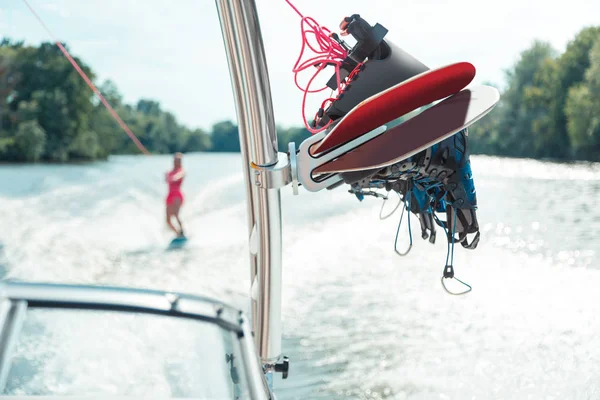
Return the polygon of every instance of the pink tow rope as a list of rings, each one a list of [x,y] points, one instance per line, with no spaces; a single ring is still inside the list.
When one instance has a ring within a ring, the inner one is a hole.
[[[151,155],[139,140],[136,136],[122,120],[116,112],[110,105],[73,58],[71,56],[66,49],[56,38],[31,6],[26,0],[22,0],[27,6],[46,31],[54,41],[64,55],[83,79],[96,95],[112,116],[131,139],[141,152],[147,155]]]

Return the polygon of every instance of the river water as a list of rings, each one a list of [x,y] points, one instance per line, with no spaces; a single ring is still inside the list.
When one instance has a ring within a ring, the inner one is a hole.
[[[383,221],[379,219],[381,201],[368,198],[361,202],[342,189],[293,196],[289,187],[283,189],[283,353],[291,358],[290,379],[275,381],[278,399],[600,399],[600,261],[600,209],[595,207],[600,195],[600,164],[567,164],[477,156],[471,157],[478,198],[482,238],[476,251],[457,248],[454,265],[457,276],[474,287],[468,296],[448,296],[439,283],[447,249],[441,235],[435,246],[421,240],[416,229],[414,247],[407,257],[398,257],[392,249],[399,213]],[[163,223],[164,173],[170,166],[170,156],[117,156],[106,162],[78,165],[0,166],[0,270],[4,279],[131,286],[195,293],[219,298],[247,310],[248,274],[246,210],[240,157],[236,154],[189,154],[183,161],[189,175],[184,183],[185,203],[181,214],[190,240],[185,248],[175,252],[164,251],[172,236]]]

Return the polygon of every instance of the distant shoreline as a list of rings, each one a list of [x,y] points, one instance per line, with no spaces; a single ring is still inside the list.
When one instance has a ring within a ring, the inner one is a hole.
[[[141,157],[148,157],[148,155],[131,153],[129,154],[112,154],[107,157],[102,159],[86,160],[71,160],[62,162],[56,161],[19,162],[7,161],[0,160],[0,166],[24,166],[37,165],[58,166],[85,165],[99,163],[110,162],[110,157],[126,156]],[[597,161],[581,159],[566,159],[550,158],[546,157],[542,158],[524,157],[483,153],[472,153],[471,156],[483,156],[519,160],[530,160],[560,164],[599,164],[599,162]],[[196,151],[185,153],[183,154],[240,154],[240,152],[228,151]],[[149,156],[167,156],[172,153],[157,153],[156,154],[152,154]]]
[[[0,166],[5,165],[75,165],[108,162],[110,157],[126,156],[131,157],[165,156],[169,156],[175,153],[154,153],[149,155],[145,155],[140,153],[117,153],[115,154],[111,154],[105,158],[91,159],[83,159],[62,161],[42,160],[33,162],[25,161],[10,161],[0,160]],[[183,152],[184,156],[186,154],[241,154],[237,151],[193,151],[189,152]]]

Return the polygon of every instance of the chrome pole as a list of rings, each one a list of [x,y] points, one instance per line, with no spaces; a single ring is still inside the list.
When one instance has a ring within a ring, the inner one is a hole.
[[[264,365],[271,366],[279,359],[281,351],[281,206],[279,189],[260,188],[259,173],[256,168],[272,166],[278,163],[277,140],[266,60],[255,0],[216,0],[229,67],[238,117],[239,133],[247,196],[252,287],[256,289],[252,310],[253,327],[258,354]]]

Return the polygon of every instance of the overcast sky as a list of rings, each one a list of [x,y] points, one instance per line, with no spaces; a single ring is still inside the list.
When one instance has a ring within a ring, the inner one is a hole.
[[[86,61],[98,75],[99,80],[112,79],[128,102],[135,102],[142,97],[159,100],[164,108],[174,113],[180,121],[191,127],[209,128],[216,121],[235,118],[235,111],[218,19],[214,2],[209,0],[28,0],[58,38],[69,45],[71,52]],[[491,81],[501,85],[504,80],[503,71],[516,61],[520,52],[537,39],[547,41],[560,51],[585,26],[600,25],[600,0],[549,1],[545,0],[505,0],[501,1],[471,0],[347,0],[343,1],[295,0],[295,5],[305,14],[334,30],[344,16],[357,13],[373,25],[378,22],[389,29],[388,38],[432,68],[460,61],[472,62],[477,69],[476,83]],[[300,49],[300,19],[283,0],[257,0],[266,49],[277,123],[287,126],[301,126],[301,92],[295,87],[291,71]],[[51,40],[21,0],[0,0],[0,34],[32,44]],[[313,99],[313,105],[323,99],[322,94]],[[309,107],[307,114],[313,115],[314,107]]]

